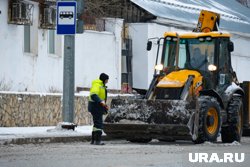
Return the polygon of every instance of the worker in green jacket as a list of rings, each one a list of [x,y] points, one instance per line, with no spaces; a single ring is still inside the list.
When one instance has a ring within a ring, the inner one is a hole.
[[[93,126],[92,137],[91,144],[99,145],[103,145],[105,144],[101,142],[101,138],[103,126],[103,114],[107,114],[108,108],[107,104],[106,106],[107,94],[106,83],[107,85],[109,77],[107,74],[103,73],[101,73],[99,77],[100,78],[93,81],[92,80],[92,85],[90,91],[88,107],[89,112],[92,114],[93,120],[94,125]]]

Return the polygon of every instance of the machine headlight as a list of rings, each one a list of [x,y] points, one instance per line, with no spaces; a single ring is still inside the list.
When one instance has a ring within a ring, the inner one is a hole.
[[[207,42],[208,41],[211,41],[213,39],[210,37],[206,37]]]
[[[166,39],[166,40],[170,41],[172,38],[168,36]]]
[[[203,38],[199,38],[199,41],[202,42],[206,39]]]
[[[155,66],[155,69],[159,71],[163,70],[163,65],[161,64],[159,64]]]
[[[211,71],[216,71],[217,69],[217,67],[215,65],[211,64],[208,66],[208,70]]]
[[[177,41],[178,39],[177,38],[173,38],[173,41]]]

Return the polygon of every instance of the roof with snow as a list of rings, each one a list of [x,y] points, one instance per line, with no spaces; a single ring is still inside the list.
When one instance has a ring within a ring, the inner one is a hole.
[[[169,21],[176,21],[180,24],[196,24],[200,13],[201,9],[212,11],[221,14],[220,24],[219,28],[226,30],[234,32],[250,33],[250,9],[242,5],[235,0],[130,0],[135,4],[152,14],[159,18],[165,19]]]

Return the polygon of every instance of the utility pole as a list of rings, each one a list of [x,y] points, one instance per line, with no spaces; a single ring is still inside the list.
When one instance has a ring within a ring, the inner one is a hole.
[[[64,53],[63,74],[63,105],[62,110],[63,108],[62,115],[63,121],[62,128],[72,129],[74,130],[76,126],[76,124],[74,124],[74,97],[75,77],[75,31],[74,34],[68,35],[64,35]],[[84,4],[84,0],[76,0],[77,2],[77,15],[76,12],[74,18],[77,18],[77,27],[76,31],[79,33],[83,33],[83,22],[81,18],[82,12],[83,14]],[[74,2],[76,1],[62,0],[60,1]]]

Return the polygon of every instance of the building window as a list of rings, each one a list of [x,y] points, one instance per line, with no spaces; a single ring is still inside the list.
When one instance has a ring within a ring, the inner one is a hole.
[[[48,53],[51,54],[55,54],[55,30],[48,30]]]
[[[38,55],[38,29],[36,27],[27,25],[24,25],[24,36],[23,40],[24,38],[23,45],[23,50],[25,54],[25,55],[36,56]]]
[[[24,52],[30,53],[31,51],[31,44],[30,41],[31,43],[30,34],[30,26],[29,25],[25,25],[24,28]]]

